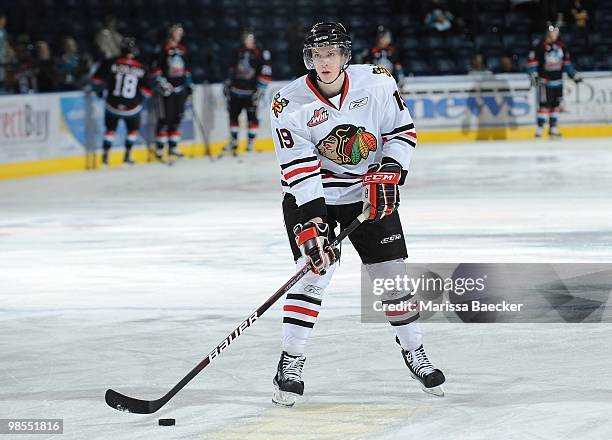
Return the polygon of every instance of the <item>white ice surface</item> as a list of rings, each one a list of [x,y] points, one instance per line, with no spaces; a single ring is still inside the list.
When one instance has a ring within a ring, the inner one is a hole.
[[[206,159],[181,162],[172,168],[158,165],[0,182],[0,418],[65,418],[64,439],[602,439],[612,439],[612,324],[475,324],[424,323],[425,343],[433,362],[447,373],[446,398],[426,396],[408,376],[388,325],[359,323],[359,259],[349,244],[343,247],[343,261],[324,300],[324,306],[308,349],[305,369],[306,395],[291,410],[271,405],[271,381],[279,357],[281,305],[277,304],[158,413],[148,416],[120,413],[106,406],[103,396],[108,387],[146,399],[159,398],[206,355],[224,336],[290,277],[293,267],[281,218],[278,170],[273,154],[259,154],[238,165],[229,159],[213,163]],[[400,210],[412,262],[612,262],[612,139],[552,142],[498,142],[420,146],[417,151]],[[157,427],[159,417],[176,417],[176,427]]]

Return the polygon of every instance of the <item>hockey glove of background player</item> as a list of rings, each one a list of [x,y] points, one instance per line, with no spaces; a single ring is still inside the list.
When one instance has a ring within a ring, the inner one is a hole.
[[[368,171],[363,180],[364,186],[362,196],[364,204],[363,212],[368,220],[375,222],[391,214],[398,208],[400,200],[398,187],[401,177],[401,165],[394,163],[374,163],[369,166]]]
[[[312,222],[308,222],[303,224],[298,224],[294,227],[294,231],[296,242],[307,263],[311,263],[313,272],[318,275],[324,275],[329,267],[335,262],[336,258],[334,251],[330,246],[328,237],[329,227],[327,223]]]
[[[166,97],[171,95],[174,89],[172,85],[167,79],[163,77],[159,77],[157,80],[157,88],[159,92],[162,96]]]

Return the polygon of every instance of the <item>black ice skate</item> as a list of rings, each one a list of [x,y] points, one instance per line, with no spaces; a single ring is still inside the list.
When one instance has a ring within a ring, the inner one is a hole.
[[[109,155],[107,151],[104,151],[102,155],[102,166],[107,167],[108,167],[109,163]]]
[[[169,158],[175,158],[173,159],[183,158],[184,156],[185,155],[176,148],[178,147],[170,147],[168,151],[168,154]]]
[[[445,381],[445,375],[439,370],[434,368],[428,359],[422,344],[418,349],[409,351],[402,348],[402,355],[406,365],[410,369],[411,377],[419,381],[423,390],[427,393],[442,397],[444,394],[444,390],[442,385]],[[396,337],[396,341],[399,345],[399,341]]]
[[[123,164],[126,165],[134,165],[135,163],[135,162],[128,153],[124,155]]]
[[[302,370],[306,358],[302,356],[292,356],[283,351],[279,361],[276,374],[273,380],[274,390],[271,402],[289,407],[293,406],[296,400],[296,396],[303,395],[304,387],[304,383],[301,379]]]
[[[556,140],[561,139],[562,136],[560,131],[558,127],[556,126],[552,126],[554,127],[550,127],[548,135],[549,135],[549,139],[551,139]]]
[[[535,133],[535,137],[537,138],[541,138],[542,136],[543,131],[543,127],[542,126],[538,126],[536,129]]]
[[[159,162],[164,163],[165,163],[164,154],[163,148],[157,148],[153,151],[155,159]]]
[[[225,156],[231,155],[232,157],[237,158],[238,156],[238,145],[231,142],[227,144],[221,149],[221,151],[218,156],[219,160]]]

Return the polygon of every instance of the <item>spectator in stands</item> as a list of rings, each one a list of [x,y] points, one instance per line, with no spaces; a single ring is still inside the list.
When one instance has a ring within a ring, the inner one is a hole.
[[[40,40],[36,43],[35,50],[35,63],[36,77],[38,92],[53,92],[58,90],[58,75],[55,63],[52,57],[48,42]]]
[[[116,18],[110,14],[105,17],[103,28],[95,35],[95,43],[105,60],[118,56],[121,52],[121,48],[120,48],[123,37],[116,29]]]
[[[581,31],[587,31],[589,24],[589,14],[582,4],[581,0],[574,0],[573,5],[570,12],[573,19],[573,24],[575,29]]]
[[[27,34],[20,34],[17,39],[15,48],[16,62],[14,66],[14,80],[12,90],[15,93],[35,93],[37,90],[36,75],[33,57],[33,47],[30,41],[30,36]]]
[[[400,86],[400,88],[404,80],[404,74],[402,64],[399,55],[399,51],[392,44],[392,35],[390,30],[381,25],[377,27],[376,44],[368,50],[363,58],[363,63],[368,64],[373,64],[384,68],[392,74]]]
[[[92,64],[89,57],[79,54],[76,40],[72,37],[65,37],[62,42],[62,53],[59,58],[57,66],[59,77],[59,86],[61,90],[79,90],[88,80],[88,74]]]
[[[6,78],[6,66],[8,62],[8,56],[9,48],[8,35],[6,29],[5,30],[7,21],[6,16],[4,12],[0,12],[0,93],[4,90]]]
[[[288,38],[289,46],[288,50],[289,58],[289,64],[291,71],[291,78],[297,78],[307,73],[304,63],[302,54],[304,38],[310,28],[299,18],[296,18],[289,27],[289,34]]]
[[[512,58],[508,55],[503,55],[500,59],[498,68],[497,68],[495,73],[511,73],[514,71]]]
[[[484,76],[488,75],[492,75],[491,71],[485,64],[483,55],[480,53],[475,53],[472,57],[470,65],[468,72],[468,75],[480,75]]]
[[[453,14],[449,10],[445,8],[441,0],[434,0],[432,3],[432,10],[428,12],[425,18],[425,22],[426,26],[438,32],[442,33],[450,31],[452,27],[454,18]]]

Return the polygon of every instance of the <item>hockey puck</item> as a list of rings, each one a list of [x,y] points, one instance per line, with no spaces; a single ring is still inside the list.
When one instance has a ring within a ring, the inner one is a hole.
[[[175,425],[175,419],[173,418],[169,418],[167,419],[159,419],[158,423],[159,423],[160,426],[171,426]]]

